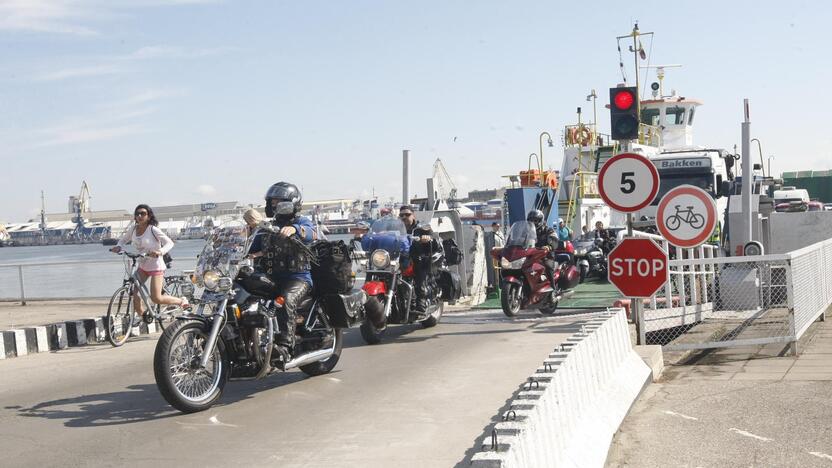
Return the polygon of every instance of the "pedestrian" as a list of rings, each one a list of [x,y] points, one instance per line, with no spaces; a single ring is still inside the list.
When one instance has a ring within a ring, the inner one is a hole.
[[[505,243],[505,237],[498,222],[493,222],[491,226],[494,240],[494,247],[503,247]]]
[[[572,234],[571,230],[565,224],[564,220],[560,217],[558,220],[558,226],[556,229],[558,240],[562,242],[571,240]]]
[[[247,227],[248,235],[250,244],[247,256],[253,259],[263,256],[262,247],[263,232],[256,232],[258,226],[264,219],[261,213],[252,207],[244,212],[243,217]]]
[[[139,260],[138,279],[143,283],[150,277],[150,294],[152,302],[162,305],[176,305],[186,309],[191,308],[186,298],[179,298],[163,293],[164,273],[167,268],[163,257],[175,246],[173,242],[158,226],[158,222],[151,208],[145,204],[140,204],[134,210],[134,223],[124,234],[116,246],[109,250],[117,254],[124,249],[129,241],[139,253],[148,255]],[[134,309],[139,317],[143,316],[142,304],[137,291],[133,293],[134,297],[133,302]]]

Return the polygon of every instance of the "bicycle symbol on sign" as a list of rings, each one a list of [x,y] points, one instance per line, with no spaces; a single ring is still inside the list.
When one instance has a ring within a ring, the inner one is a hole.
[[[696,230],[703,227],[705,223],[705,219],[703,215],[693,212],[693,206],[687,206],[687,209],[683,210],[680,209],[680,205],[675,205],[676,213],[666,218],[665,223],[666,227],[671,231],[675,231],[680,227],[682,222],[686,223]]]

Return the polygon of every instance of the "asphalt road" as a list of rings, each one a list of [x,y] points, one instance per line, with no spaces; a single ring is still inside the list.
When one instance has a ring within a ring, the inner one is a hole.
[[[550,351],[578,328],[579,317],[545,318],[533,314],[511,322],[499,310],[448,314],[438,327],[396,326],[382,345],[366,346],[355,328],[347,333],[341,361],[330,375],[309,378],[297,371],[274,375],[261,381],[229,382],[219,405],[203,413],[183,415],[171,409],[157,392],[152,371],[152,355],[158,335],[134,338],[119,350],[101,344],[0,362],[0,466],[175,466],[388,467],[441,467],[464,466],[482,432]]]

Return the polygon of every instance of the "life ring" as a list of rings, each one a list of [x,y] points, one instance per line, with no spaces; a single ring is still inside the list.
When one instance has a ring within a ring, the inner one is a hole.
[[[585,126],[581,126],[577,131],[577,142],[582,146],[589,146],[592,142],[592,133],[589,128]]]

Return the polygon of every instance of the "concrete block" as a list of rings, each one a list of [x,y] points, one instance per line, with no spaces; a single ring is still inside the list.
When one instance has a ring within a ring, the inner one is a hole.
[[[503,457],[501,454],[494,452],[478,452],[473,455],[470,467],[475,468],[499,468],[503,467]]]
[[[104,323],[101,317],[96,318],[90,318],[82,320],[84,332],[87,343],[98,343],[106,340]]]
[[[58,350],[68,348],[68,342],[66,324],[64,323],[54,323],[46,326],[47,335],[49,347],[50,350]]]
[[[25,335],[27,354],[34,354],[39,352],[38,343],[38,339],[36,331],[34,328],[24,328],[23,331]]]
[[[47,326],[37,326],[24,329],[27,331],[27,341],[30,345],[30,352],[48,352],[50,348],[47,330]],[[34,350],[32,350],[31,342],[35,343]],[[33,340],[30,336],[34,336]]]
[[[8,331],[14,335],[14,339],[16,356],[24,356],[28,354],[28,349],[25,330],[21,329],[16,329]]]
[[[651,369],[652,375],[652,381],[654,382],[658,381],[664,368],[663,355],[661,346],[657,345],[648,345],[638,346],[639,345],[632,347],[636,353],[647,365]]]
[[[87,338],[82,319],[76,321],[69,321],[65,322],[67,334],[67,338],[69,346],[81,346],[87,344]]]
[[[9,357],[16,357],[9,355],[11,350],[12,352],[14,348],[13,344],[9,347],[7,347],[6,342],[7,341],[6,336],[6,331],[0,331],[0,359],[5,359]],[[11,336],[13,340],[13,335],[11,335]]]

